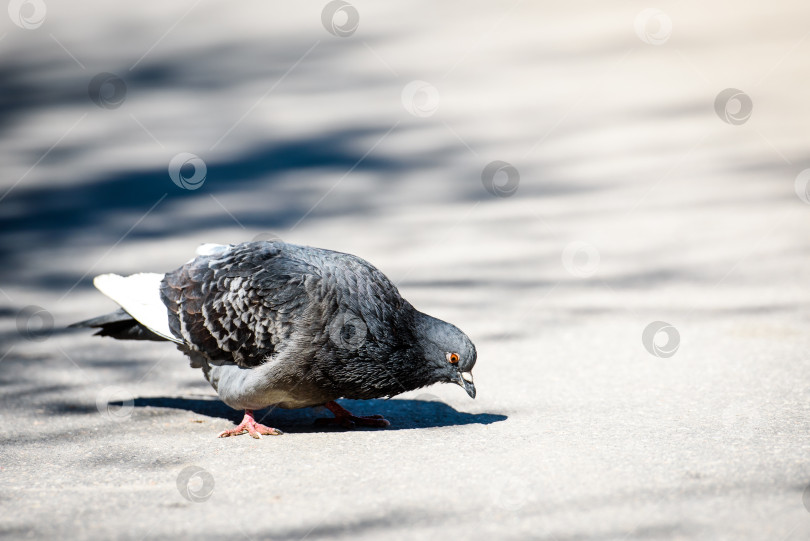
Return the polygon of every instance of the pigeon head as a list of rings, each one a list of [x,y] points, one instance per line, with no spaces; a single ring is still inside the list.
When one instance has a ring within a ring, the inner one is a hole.
[[[464,388],[471,398],[475,398],[476,392],[471,372],[477,360],[476,348],[470,339],[459,329],[451,324],[419,312],[415,321],[424,357],[428,363],[429,375],[431,383],[442,382],[454,383]]]

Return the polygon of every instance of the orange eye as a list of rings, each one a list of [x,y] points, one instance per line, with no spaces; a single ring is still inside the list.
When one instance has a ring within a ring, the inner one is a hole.
[[[457,364],[459,361],[459,355],[456,353],[448,353],[447,356],[447,360],[452,364]]]

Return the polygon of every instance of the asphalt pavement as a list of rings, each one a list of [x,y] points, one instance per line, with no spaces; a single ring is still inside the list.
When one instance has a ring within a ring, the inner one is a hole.
[[[279,3],[144,2],[124,7],[94,0],[77,6],[12,2],[0,25],[0,486],[0,536],[10,539],[315,539],[802,540],[810,537],[810,290],[807,286],[810,226],[808,4],[799,1],[605,5],[598,2],[357,2]],[[171,271],[191,257],[196,246],[271,237],[358,254],[385,272],[414,306],[463,328],[478,348],[475,401],[457,386],[437,385],[384,400],[342,402],[356,414],[384,414],[390,428],[347,430],[314,426],[326,410],[262,410],[258,416],[286,433],[278,437],[215,437],[241,419],[170,344],[106,340],[66,325],[117,308],[91,286],[94,274]]]

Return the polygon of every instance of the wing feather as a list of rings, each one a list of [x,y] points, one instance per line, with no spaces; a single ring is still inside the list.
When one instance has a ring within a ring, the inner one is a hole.
[[[169,328],[193,349],[202,353],[214,363],[232,363],[247,367],[259,365],[275,352],[280,343],[291,331],[295,320],[288,316],[301,310],[303,304],[318,300],[309,297],[305,282],[320,279],[317,267],[283,251],[279,243],[259,242],[232,246],[227,250],[220,249],[209,255],[201,255],[166,276],[161,285],[161,298],[170,311]]]
[[[213,364],[236,364],[243,367],[254,367],[287,350],[302,363],[317,356],[343,362],[348,358],[396,350],[400,341],[410,339],[391,332],[402,310],[410,306],[400,296],[395,286],[377,269],[365,261],[349,254],[292,245],[276,241],[237,244],[207,251],[164,277],[160,288],[161,298],[169,311],[169,328],[189,349],[202,354]],[[349,351],[338,348],[341,339],[330,340],[330,333],[343,331],[331,325],[338,315],[345,312],[364,321],[368,332],[366,346],[380,346]]]

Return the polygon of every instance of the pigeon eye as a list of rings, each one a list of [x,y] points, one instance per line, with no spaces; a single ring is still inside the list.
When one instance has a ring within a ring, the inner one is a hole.
[[[447,360],[452,364],[457,364],[459,361],[459,355],[456,353],[447,353]]]

